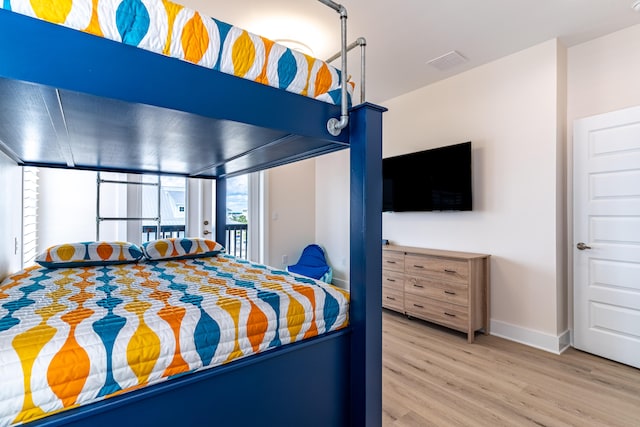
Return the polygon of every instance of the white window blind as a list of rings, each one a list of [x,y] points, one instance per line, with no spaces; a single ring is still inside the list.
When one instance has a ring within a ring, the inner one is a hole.
[[[22,240],[23,244],[22,259],[23,268],[33,265],[37,254],[38,232],[38,168],[32,167],[23,167],[23,236]]]

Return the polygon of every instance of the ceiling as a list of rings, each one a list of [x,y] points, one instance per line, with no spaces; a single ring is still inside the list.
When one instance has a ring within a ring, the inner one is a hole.
[[[344,6],[347,10],[348,44],[363,36],[366,40],[366,101],[382,104],[387,100],[518,51],[557,37],[565,46],[570,47],[615,31],[640,23],[640,14],[631,8],[633,0],[342,0],[334,2]],[[340,21],[338,13],[316,0],[177,0],[178,2],[210,16],[272,39],[294,39],[311,47],[316,57],[325,59],[340,51]],[[469,60],[442,71],[426,63],[453,50]],[[360,56],[358,48],[349,53],[348,72],[357,83],[360,79]],[[340,59],[333,63],[340,68]]]

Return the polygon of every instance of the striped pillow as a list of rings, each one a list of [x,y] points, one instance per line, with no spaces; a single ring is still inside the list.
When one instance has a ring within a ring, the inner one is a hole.
[[[202,257],[213,256],[225,251],[224,247],[215,241],[201,238],[168,238],[143,243],[142,248],[145,257],[150,260],[175,259],[181,259]]]
[[[128,242],[93,241],[89,242],[68,243],[51,246],[37,256],[35,261],[44,267],[48,268],[77,267],[131,263],[140,260],[143,256],[142,250],[135,244]]]

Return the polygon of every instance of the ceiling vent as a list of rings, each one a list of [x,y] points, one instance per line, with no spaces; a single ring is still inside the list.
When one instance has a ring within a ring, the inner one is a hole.
[[[468,59],[456,51],[451,51],[447,53],[431,60],[426,63],[436,68],[441,71],[445,71],[454,67],[462,64],[468,61]]]

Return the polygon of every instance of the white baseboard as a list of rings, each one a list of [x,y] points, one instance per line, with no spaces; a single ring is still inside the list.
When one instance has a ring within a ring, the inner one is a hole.
[[[556,354],[560,354],[570,346],[570,331],[567,330],[559,335],[553,335],[519,326],[496,320],[490,320],[490,328],[491,334],[499,337],[523,344],[546,351]]]
[[[349,283],[347,280],[343,279],[337,278],[334,276],[332,280],[332,284],[343,289],[348,290],[349,288]]]

